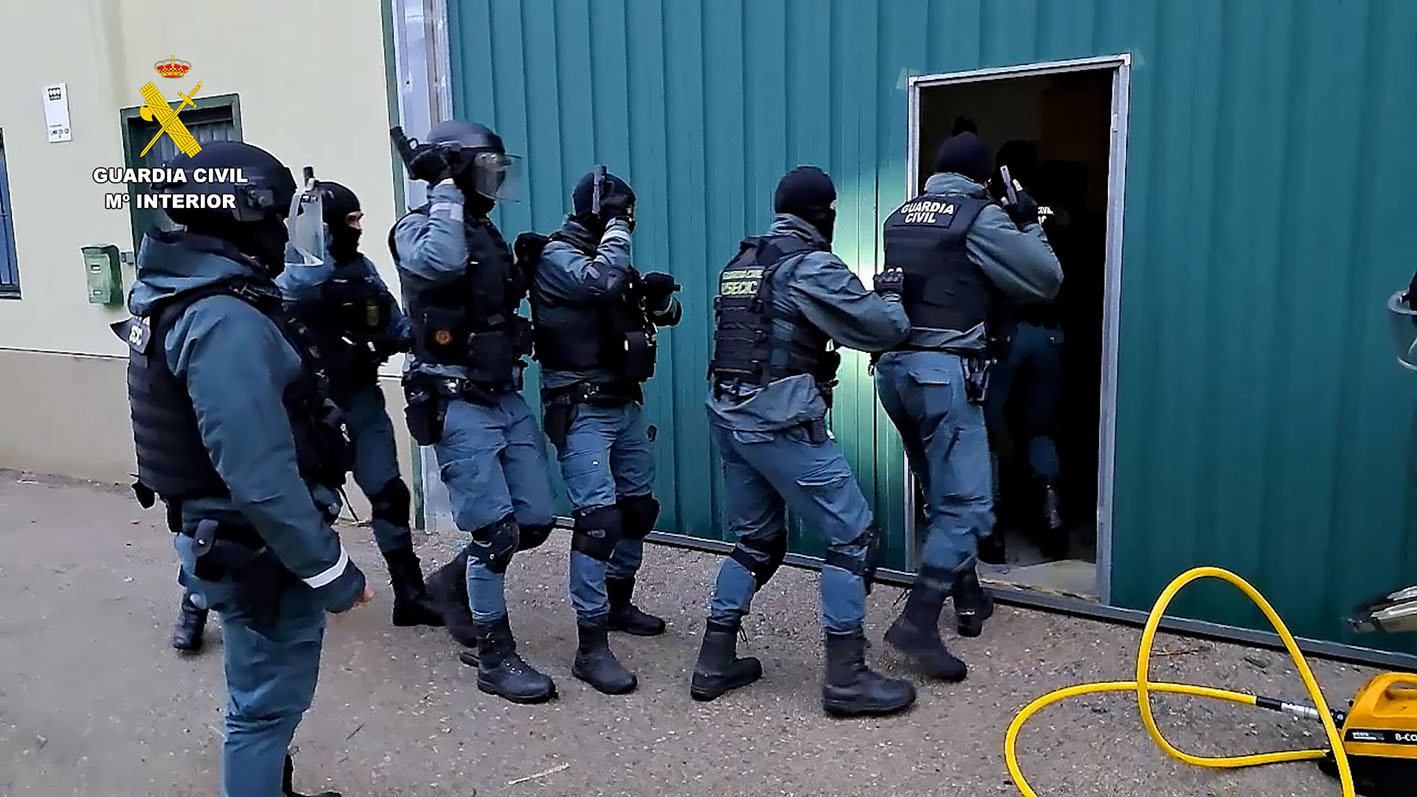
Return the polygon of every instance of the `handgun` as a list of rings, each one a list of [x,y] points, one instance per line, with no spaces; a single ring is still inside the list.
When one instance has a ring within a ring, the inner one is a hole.
[[[601,210],[601,192],[607,172],[607,168],[602,164],[597,164],[594,171],[592,205],[592,213],[598,215]]]
[[[1017,193],[1008,165],[1000,165],[1000,172],[1003,181],[1005,193],[1009,204],[1016,205],[1018,201]]]

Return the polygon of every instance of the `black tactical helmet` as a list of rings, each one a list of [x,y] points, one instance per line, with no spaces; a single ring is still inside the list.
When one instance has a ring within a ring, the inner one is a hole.
[[[190,158],[180,154],[167,164],[169,169],[183,169],[188,178],[186,182],[164,183],[153,186],[155,193],[233,196],[235,200],[224,207],[194,209],[172,208],[167,211],[173,221],[189,226],[207,220],[226,219],[241,223],[257,222],[287,213],[296,190],[296,184],[288,168],[272,155],[259,147],[236,141],[215,141],[202,146],[202,150]],[[224,178],[216,182],[195,180],[197,168],[206,170],[205,175]]]
[[[321,195],[324,222],[333,229],[345,225],[349,214],[360,211],[361,207],[357,196],[348,188],[336,182],[322,180],[317,182],[316,191]]]
[[[489,202],[509,197],[515,184],[517,157],[507,154],[501,138],[485,125],[457,120],[451,120],[438,123],[432,128],[423,144],[443,150],[454,181],[467,196],[478,195]]]
[[[448,149],[458,150],[463,149],[489,151],[506,154],[502,139],[489,128],[479,123],[464,122],[459,120],[448,120],[437,124],[431,129],[423,143],[438,145]]]

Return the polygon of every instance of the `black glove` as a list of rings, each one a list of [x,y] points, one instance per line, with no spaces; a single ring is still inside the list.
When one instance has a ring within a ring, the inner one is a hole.
[[[409,175],[414,179],[424,181],[432,186],[452,176],[451,168],[444,152],[436,147],[426,145],[419,148],[410,162],[406,164]]]
[[[644,275],[640,279],[639,290],[647,308],[657,310],[667,305],[669,299],[673,294],[681,289],[681,285],[677,283],[672,275],[660,272],[652,272]]]
[[[903,292],[905,280],[905,274],[901,268],[890,268],[875,275],[874,280],[874,292],[891,301],[899,301]]]
[[[600,216],[607,224],[614,219],[623,219],[633,230],[634,222],[632,208],[634,200],[632,195],[625,193],[615,193],[602,198]]]
[[[1006,204],[1003,207],[1012,220],[1021,228],[1031,224],[1039,224],[1039,204],[1025,190],[1020,189],[1016,190],[1017,202]]]

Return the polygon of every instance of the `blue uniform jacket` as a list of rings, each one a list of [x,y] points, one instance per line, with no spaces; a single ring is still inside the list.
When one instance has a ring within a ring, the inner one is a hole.
[[[630,229],[624,221],[616,219],[609,223],[599,241],[593,258],[569,242],[553,240],[544,248],[536,270],[532,288],[534,299],[574,305],[592,305],[598,302],[621,302],[635,272],[630,257]],[[542,384],[548,388],[557,388],[587,380],[595,381],[612,375],[604,370],[577,372],[542,369]],[[683,313],[677,298],[671,296],[667,305],[648,313],[650,321],[661,326],[676,325]],[[592,235],[583,225],[567,220],[561,234],[592,242]]]
[[[397,267],[404,307],[410,309],[412,297],[419,291],[457,277],[476,264],[469,264],[466,232],[464,225],[464,195],[450,180],[446,180],[431,188],[428,197],[428,214],[410,213],[396,222],[392,236],[397,255]],[[409,355],[407,368],[437,375],[467,377],[467,369],[461,366],[421,362],[415,355]]]
[[[284,566],[316,591],[327,611],[347,610],[362,594],[365,584],[364,574],[352,562],[316,503],[338,508],[338,498],[325,489],[307,485],[300,476],[292,433],[282,398],[303,368],[302,361],[274,323],[256,308],[236,297],[218,295],[199,300],[187,308],[161,343],[171,372],[186,384],[196,415],[200,434],[215,468],[229,489],[230,497],[194,499],[183,504],[184,522],[237,515],[253,526]],[[149,237],[143,242],[128,308],[137,316],[147,316],[160,300],[219,281],[240,277],[258,278],[257,265],[243,258],[198,252],[178,242],[161,242]]]
[[[842,260],[827,250],[808,253],[789,273],[779,269],[773,276],[772,300],[778,319],[796,318],[798,323],[808,323],[826,333],[840,346],[867,352],[885,352],[901,342],[910,331],[910,322],[901,305],[868,290]],[[746,400],[716,399],[711,392],[706,404],[712,420],[721,426],[740,431],[775,431],[822,419],[827,411],[826,403],[812,376],[804,374],[781,379],[766,385]],[[792,235],[821,246],[825,241],[811,224],[791,214],[777,215],[768,235]]]

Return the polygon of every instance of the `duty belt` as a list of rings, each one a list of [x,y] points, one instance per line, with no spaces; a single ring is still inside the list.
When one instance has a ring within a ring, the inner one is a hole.
[[[727,378],[714,380],[712,386],[712,395],[715,400],[728,400],[736,404],[746,400],[757,394],[764,386],[755,381],[742,378]],[[817,382],[816,386],[827,408],[831,409],[833,402],[833,389],[836,384],[835,380],[828,383]]]
[[[616,382],[600,383],[578,382],[566,387],[543,389],[543,401],[548,404],[578,404],[583,403],[613,405],[643,401],[642,388],[638,382]]]
[[[424,373],[417,373],[410,376],[408,382],[423,389],[429,389],[445,399],[458,399],[486,405],[496,405],[501,395],[513,392],[520,387],[520,372],[517,378],[510,382],[498,383],[487,383],[475,382],[462,377],[440,375]]]

